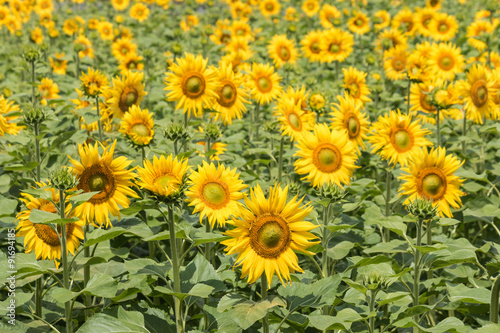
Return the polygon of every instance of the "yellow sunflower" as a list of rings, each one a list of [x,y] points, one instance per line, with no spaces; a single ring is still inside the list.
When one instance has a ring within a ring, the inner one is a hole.
[[[370,30],[370,20],[367,15],[363,13],[360,11],[358,11],[355,16],[354,16],[348,20],[348,27],[350,31],[359,35],[363,35],[369,32]]]
[[[134,43],[129,39],[123,38],[121,38],[117,40],[112,44],[112,53],[115,58],[120,62],[121,62],[125,59],[128,54],[133,54],[137,52],[137,45]]]
[[[37,44],[41,44],[43,41],[43,34],[41,29],[39,28],[41,27],[36,27],[31,33],[30,37],[31,41],[32,41]]]
[[[76,207],[74,211],[76,215],[88,223],[107,227],[112,226],[110,221],[109,214],[120,217],[120,210],[119,205],[123,208],[129,207],[130,203],[129,197],[137,198],[138,196],[135,191],[131,189],[132,181],[136,175],[131,171],[125,168],[133,161],[128,160],[123,156],[113,158],[114,149],[116,144],[116,139],[111,146],[103,147],[103,152],[100,156],[98,150],[99,144],[96,142],[94,146],[86,144],[79,145],[80,162],[68,156],[70,161],[73,165],[73,171],[79,181],[77,188],[83,190],[84,193],[98,191],[93,197],[83,204]]]
[[[410,92],[410,112],[415,114],[420,111],[427,114],[431,114],[435,115],[437,111],[436,107],[432,104],[432,100],[431,93],[434,87],[429,81],[425,81],[418,84],[412,84]],[[426,122],[435,123],[434,119],[424,116],[419,118]],[[432,119],[432,121],[428,120]]]
[[[320,8],[320,6],[318,0],[304,0],[301,8],[302,8],[303,11],[308,17],[312,17],[317,14]]]
[[[107,101],[107,104],[113,113],[114,117],[121,119],[129,110],[129,108],[135,105],[139,106],[146,93],[144,89],[144,83],[142,85],[143,73],[137,72],[128,72],[120,78],[117,77],[112,79],[113,85],[108,91],[110,97]]]
[[[232,35],[238,38],[242,38],[248,40],[254,40],[254,38],[251,26],[249,25],[247,20],[234,20],[228,28]]]
[[[97,70],[92,69],[94,68],[89,68],[87,73],[82,73],[80,77],[82,90],[86,96],[91,97],[95,97],[103,93],[107,89],[108,85],[108,79],[102,74]]]
[[[389,26],[391,19],[390,14],[385,10],[377,10],[379,11],[375,12],[373,20],[374,24],[374,28],[379,31]]]
[[[373,124],[372,130],[368,139],[372,145],[372,152],[378,152],[384,161],[387,159],[390,164],[395,165],[399,163],[403,166],[407,166],[413,157],[422,147],[426,147],[432,145],[430,141],[424,137],[431,132],[420,127],[419,121],[412,121],[412,116],[403,114],[398,110],[379,117],[377,122]]]
[[[402,169],[406,173],[399,177],[403,182],[399,191],[401,196],[407,195],[408,199],[404,203],[408,204],[416,199],[421,199],[432,200],[433,205],[437,207],[439,215],[443,217],[447,216],[451,218],[453,216],[450,207],[457,209],[462,205],[460,197],[465,194],[459,189],[464,180],[454,175],[455,171],[463,164],[454,155],[446,155],[446,148],[439,148],[429,151],[425,148],[417,152],[413,161],[409,166]]]
[[[360,148],[365,149],[366,147],[363,140],[367,140],[367,135],[369,123],[368,118],[365,113],[361,112],[361,105],[348,95],[345,97],[337,96],[339,103],[332,106],[333,112],[330,113],[332,122],[330,125],[330,129],[338,131],[346,131],[349,139],[353,143],[358,153]]]
[[[60,91],[58,86],[57,83],[53,82],[53,80],[47,78],[43,78],[38,86],[38,88],[41,94],[42,99],[41,104],[43,105],[47,105],[47,100],[53,99],[56,98],[60,98],[60,94],[59,96],[58,94]]]
[[[165,90],[169,91],[166,96],[169,101],[177,101],[176,110],[183,107],[183,112],[188,114],[189,117],[192,113],[198,117],[202,116],[204,107],[208,108],[212,106],[214,99],[218,97],[216,92],[217,86],[217,74],[214,68],[207,68],[207,59],[203,59],[201,55],[195,56],[187,52],[184,58],[177,59],[177,63],[174,64],[169,68],[171,72],[167,74],[165,81],[166,86]]]
[[[268,46],[268,52],[276,67],[279,68],[286,63],[295,64],[297,59],[298,53],[296,49],[293,41],[288,39],[285,35],[274,35]]]
[[[252,71],[248,74],[249,76],[248,85],[251,90],[251,94],[256,101],[262,105],[269,104],[272,100],[276,98],[282,90],[280,85],[281,77],[275,72],[273,67],[268,64],[263,64],[253,63],[252,67]]]
[[[83,35],[79,35],[74,41],[74,44],[82,46],[83,50],[79,51],[79,54],[78,52],[80,58],[85,58],[83,57],[88,56],[90,58],[94,58],[94,52],[93,50],[91,41]]]
[[[278,15],[280,12],[281,7],[280,3],[276,0],[264,0],[260,2],[260,8],[261,12],[265,17],[269,17],[274,15]]]
[[[296,101],[290,98],[282,98],[277,104],[274,113],[280,123],[281,130],[283,136],[290,136],[291,140],[295,141],[300,139],[304,133],[311,131],[314,127],[315,123],[315,116],[313,113],[304,111],[301,108],[301,100]]]
[[[397,13],[394,17],[392,21],[392,26],[397,29],[401,31],[406,35],[413,36],[417,30],[418,26],[415,21],[415,15],[411,9],[405,8]]]
[[[370,94],[370,90],[366,84],[366,73],[359,71],[351,65],[348,69],[344,68],[342,69],[344,76],[343,85],[342,85],[346,92],[346,94],[353,98],[355,101],[360,103],[364,105],[372,100],[367,96]]]
[[[15,105],[13,101],[8,102],[3,95],[0,95],[0,136],[4,136],[5,133],[14,135],[18,134],[20,130],[24,128],[24,126],[20,126],[15,122],[20,118],[16,115],[12,115],[20,111],[19,106]]]
[[[406,78],[406,66],[408,57],[408,53],[406,49],[406,45],[401,45],[396,47],[392,48],[385,52],[385,56],[384,69],[386,73],[386,77],[391,80],[401,80]]]
[[[183,158],[184,159],[179,160],[171,154],[166,158],[162,154],[159,159],[156,155],[154,155],[152,164],[149,160],[144,160],[144,167],[138,167],[138,178],[137,185],[151,192],[155,195],[162,197],[168,197],[179,192],[188,168],[188,160]]]
[[[454,44],[448,43],[441,43],[434,47],[430,54],[430,57],[428,61],[429,69],[429,74],[433,77],[437,78],[441,78],[445,80],[452,81],[458,73],[462,72],[464,64],[464,59],[460,52],[460,48],[456,47]]]
[[[316,124],[313,132],[309,132],[305,133],[296,145],[299,150],[293,155],[300,157],[294,164],[296,173],[300,175],[305,175],[302,179],[311,182],[314,187],[320,187],[325,184],[335,184],[339,186],[350,184],[350,180],[355,168],[359,168],[355,165],[357,159],[355,146],[349,139],[347,133],[335,130],[331,131],[326,124]]]
[[[340,11],[335,7],[329,4],[325,3],[322,7],[319,13],[320,22],[323,27],[327,29],[334,28],[336,24],[335,25],[336,21],[340,23],[339,19],[340,19],[342,15]]]
[[[190,206],[195,206],[192,215],[200,211],[200,223],[202,223],[202,219],[206,216],[212,228],[214,228],[216,221],[218,226],[224,227],[226,222],[231,215],[237,215],[241,204],[237,201],[244,198],[244,194],[240,192],[247,187],[239,177],[236,168],[232,169],[220,164],[216,167],[213,163],[208,164],[205,160],[202,166],[198,166],[198,171],[192,171],[189,177],[188,184],[189,188],[186,192],[187,200]]]
[[[453,38],[456,34],[458,30],[458,24],[454,16],[443,13],[437,13],[434,18],[430,26],[431,33],[431,37],[437,40],[447,41]]]
[[[308,32],[306,36],[305,35],[301,41],[301,48],[303,53],[305,57],[309,59],[310,62],[321,62],[323,57],[321,47],[321,41],[323,37],[323,32],[313,30]]]
[[[148,17],[149,13],[149,8],[142,3],[138,2],[140,3],[135,3],[130,9],[130,17],[137,20],[137,21],[141,22],[145,21]]]
[[[211,150],[216,152],[214,152],[210,157],[210,161],[218,161],[220,160],[220,156],[224,154],[227,150],[227,144],[219,141],[218,141],[214,143],[211,143]],[[206,147],[205,149],[204,147],[205,151],[197,151],[198,155],[204,157],[205,157],[206,153]],[[207,146],[205,141],[199,141],[201,142],[197,142],[197,144],[203,147]]]
[[[484,41],[484,36],[492,34],[495,28],[491,22],[483,20],[479,20],[471,23],[467,28],[466,36],[468,39],[468,43],[475,48],[480,52],[486,49],[487,45]],[[476,37],[483,37],[480,39],[474,37]]]
[[[130,0],[111,0],[111,2],[115,10],[116,9],[118,11],[124,11],[129,6]]]
[[[441,8],[441,4],[442,0],[427,0],[426,6],[433,9],[433,10],[437,10]]]
[[[227,45],[231,39],[231,30],[230,32],[231,26],[229,20],[225,19],[223,20],[217,20],[215,27],[213,27],[213,33],[214,34],[210,35],[210,40],[212,40],[215,44],[220,45]]]
[[[292,99],[294,102],[296,104],[300,102],[300,106],[303,111],[307,111],[308,105],[309,93],[304,85],[303,85],[299,88],[298,86],[295,90],[292,86],[288,86],[286,92],[282,93],[280,100],[281,99]]]
[[[121,74],[124,75],[131,71],[134,72],[138,71],[142,71],[144,69],[143,58],[143,57],[138,55],[135,53],[128,53],[127,55],[122,58],[118,67],[121,71]]]
[[[303,271],[298,264],[298,258],[294,251],[297,251],[312,255],[315,253],[306,250],[320,241],[312,241],[317,238],[310,231],[318,226],[304,220],[313,209],[309,204],[300,206],[303,200],[296,196],[287,202],[288,186],[284,190],[278,185],[269,189],[269,195],[267,200],[259,184],[250,191],[250,198],[245,198],[246,207],[241,207],[239,213],[239,219],[234,219],[230,222],[235,228],[226,232],[231,238],[222,242],[228,255],[237,253],[236,265],[242,265],[242,277],[248,277],[248,283],[256,282],[264,273],[270,287],[275,273],[283,284],[291,283],[290,273]]]
[[[55,53],[55,59],[51,57],[52,58],[49,58],[53,73],[60,75],[65,75],[66,73],[68,61],[66,60],[62,60],[65,55],[64,53]]]
[[[224,125],[231,124],[233,119],[241,119],[243,114],[247,111],[245,104],[249,104],[247,92],[243,88],[244,77],[238,72],[234,72],[233,69],[232,64],[224,61],[222,61],[217,72],[218,84],[216,91],[218,98],[216,98],[212,107],[215,112],[211,113],[211,117],[216,121],[220,118]]]
[[[335,61],[342,62],[352,53],[354,41],[352,35],[345,31],[337,29],[331,29],[323,32],[323,38],[321,41],[320,46],[322,50],[323,62],[331,62]]]
[[[18,213],[16,217],[18,222],[16,237],[24,237],[25,253],[31,253],[34,249],[37,259],[43,259],[54,260],[57,268],[59,264],[56,259],[61,259],[61,243],[60,239],[62,231],[58,225],[57,233],[50,225],[38,223],[32,223],[29,218],[33,209],[56,214],[58,213],[55,205],[59,205],[60,198],[59,191],[52,188],[46,188],[49,184],[42,182],[36,184],[46,191],[51,192],[51,201],[41,198],[37,198],[30,194],[22,192],[20,200],[25,204],[26,209]],[[66,224],[67,248],[68,252],[73,254],[80,244],[80,240],[84,239],[83,229],[84,221],[80,220],[79,221]],[[65,211],[68,217],[73,207],[70,202],[66,200],[65,207]]]
[[[100,37],[104,40],[112,40],[114,39],[113,28],[113,24],[109,22],[103,21],[105,22],[100,22],[98,25],[98,31],[100,35]]]
[[[385,51],[399,46],[405,46],[406,48],[407,43],[406,38],[401,32],[395,29],[390,28],[383,31],[379,33],[376,41],[376,50],[382,51],[385,50]]]
[[[428,37],[432,35],[432,33],[431,26],[434,21],[434,18],[436,14],[435,10],[431,8],[426,7],[424,8],[417,8],[416,11],[416,22],[418,22],[418,30],[423,36]]]
[[[154,136],[154,132],[153,127],[154,127],[153,114],[149,113],[147,109],[141,110],[139,106],[135,105],[132,105],[129,110],[124,116],[120,128],[120,132],[124,133],[134,144],[140,146],[149,145]]]
[[[467,113],[467,118],[472,119],[476,123],[483,124],[483,118],[488,119],[492,118],[497,107],[494,99],[498,92],[494,88],[495,80],[483,65],[475,65],[467,72],[467,80],[461,82],[459,89],[459,93],[463,98],[465,105],[464,107]]]

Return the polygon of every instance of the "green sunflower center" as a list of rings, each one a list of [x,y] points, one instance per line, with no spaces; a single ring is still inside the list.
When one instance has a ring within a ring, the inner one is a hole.
[[[221,91],[221,94],[223,98],[229,100],[233,98],[234,93],[233,88],[229,85],[227,85],[223,87]]]
[[[429,196],[433,196],[437,195],[440,191],[443,185],[443,184],[442,180],[440,176],[434,173],[430,174],[429,174],[423,178],[422,185],[424,193],[428,194]]]
[[[454,63],[453,59],[449,56],[444,56],[441,58],[440,65],[441,65],[440,67],[444,70],[449,70],[453,67]]]
[[[261,77],[257,80],[257,84],[258,86],[260,91],[265,92],[267,92],[271,90],[272,88],[272,83],[269,78],[265,77]]]
[[[408,150],[411,149],[413,141],[411,136],[410,135],[406,130],[402,129],[398,130],[394,133],[394,143],[395,147],[399,152],[403,152]]]
[[[329,50],[330,48],[330,52],[336,54],[340,52],[340,46],[337,44],[331,44]]]
[[[443,23],[439,25],[438,30],[442,33],[444,33],[448,31],[449,30],[449,26],[447,24]]]
[[[274,9],[274,5],[271,3],[267,3],[265,7],[267,11],[272,11]]]
[[[122,47],[121,52],[121,54],[125,55],[128,54],[128,48],[124,47]]]
[[[300,130],[302,126],[301,125],[300,117],[298,115],[294,113],[290,113],[288,116],[288,119],[291,126],[294,130]]]
[[[347,123],[348,133],[351,138],[356,136],[359,132],[360,126],[359,121],[356,116],[352,116],[348,119]]]
[[[148,128],[145,124],[141,123],[136,123],[138,124],[134,124],[131,129],[131,132],[138,135],[139,136],[144,137],[149,136],[150,132]]]
[[[325,166],[330,166],[335,164],[336,160],[336,153],[332,150],[328,148],[324,148],[319,151],[318,155],[318,159],[321,164]]]
[[[476,107],[480,107],[484,106],[487,102],[488,98],[488,91],[486,83],[484,80],[479,80],[475,82],[471,88],[471,97],[473,102]]]
[[[202,82],[200,78],[195,76],[193,76],[188,79],[186,83],[186,87],[189,92],[195,94],[199,92],[201,90],[202,86]]]
[[[90,189],[91,192],[97,191],[101,191],[105,188],[106,182],[106,178],[104,175],[100,174],[94,174],[89,178],[88,185]]]
[[[211,182],[204,185],[202,191],[203,199],[214,205],[220,205],[226,202],[227,196],[226,189],[220,184],[215,182]]]
[[[362,19],[358,19],[355,21],[355,25],[359,27],[361,27],[363,25],[364,21]]]
[[[312,53],[319,53],[320,51],[320,45],[318,41],[314,41],[316,42],[312,43],[310,49]]]
[[[125,98],[125,103],[129,106],[134,105],[136,102],[138,97],[136,92],[128,92]]]
[[[186,74],[183,80],[182,89],[185,95],[189,98],[197,98],[203,94],[205,90],[205,82],[204,78],[201,73],[196,72],[193,72]]]
[[[279,55],[282,60],[286,61],[290,59],[290,52],[288,48],[286,47],[281,47],[279,51]]]

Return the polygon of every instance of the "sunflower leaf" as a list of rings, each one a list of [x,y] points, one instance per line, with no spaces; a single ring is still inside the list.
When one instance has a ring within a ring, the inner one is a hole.
[[[100,193],[100,191],[96,191],[92,192],[82,193],[75,196],[70,197],[68,200],[75,206],[77,206],[88,201],[89,200],[96,194]]]
[[[75,222],[79,220],[77,217],[67,218],[60,218],[60,216],[56,214],[36,209],[33,209],[30,214],[29,219],[32,223],[39,224],[51,224],[53,223],[61,225],[66,225],[64,224]]]

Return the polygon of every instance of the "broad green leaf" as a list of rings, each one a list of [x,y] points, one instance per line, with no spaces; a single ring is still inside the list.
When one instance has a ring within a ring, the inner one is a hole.
[[[228,236],[226,236],[222,234],[214,233],[198,232],[200,233],[197,233],[193,236],[194,244],[197,245],[208,243],[218,243],[222,241],[231,238]]]
[[[75,206],[76,206],[83,203],[88,201],[90,199],[96,194],[100,193],[99,191],[95,191],[93,192],[89,192],[80,194],[73,196],[71,196],[68,200]]]
[[[233,317],[233,319],[242,329],[246,330],[251,326],[257,321],[263,318],[267,313],[269,309],[278,306],[284,306],[284,303],[277,297],[273,297],[275,298],[266,299],[256,302],[250,301],[250,300],[237,304],[229,311]]]
[[[36,209],[32,209],[30,214],[29,219],[32,223],[36,223],[45,224],[53,223],[61,225],[66,225],[64,224],[75,222],[79,220],[77,217],[69,218],[61,218],[59,215],[52,213]]]
[[[18,201],[13,199],[8,199],[2,196],[0,196],[0,216],[10,215],[15,213],[17,205],[18,205]]]
[[[117,281],[110,276],[105,274],[99,274],[92,275],[86,287],[79,293],[85,293],[90,294],[96,296],[110,298],[115,296],[117,291]]]
[[[348,255],[350,251],[355,245],[354,243],[347,241],[343,241],[338,244],[333,247],[334,248],[327,249],[327,256],[335,260],[339,260],[342,259]]]
[[[126,332],[143,333],[150,333],[147,329],[136,324],[125,321],[103,313],[99,313],[94,315],[81,326],[76,333],[97,333],[95,332],[104,333],[122,333]]]
[[[464,302],[471,303],[490,304],[491,293],[488,289],[484,288],[469,288],[462,284],[454,285],[450,283],[447,283],[447,289],[449,293],[449,297],[450,301],[454,302],[459,301]]]
[[[30,171],[37,167],[39,164],[38,162],[32,161],[25,164],[13,164],[9,166],[4,167],[4,170],[7,171]]]
[[[371,247],[364,250],[364,252],[368,254],[377,253],[404,253],[408,251],[408,244],[405,240],[394,239],[386,243],[379,243]]]
[[[170,263],[167,261],[160,263],[148,258],[142,259],[136,259],[125,261],[125,267],[128,272],[134,275],[137,274],[153,275],[157,276],[166,281],[167,274],[171,267]]]
[[[422,254],[424,254],[437,251],[442,250],[447,248],[447,246],[443,244],[435,244],[435,245],[428,246],[430,245],[420,246],[415,246],[415,248],[419,250]]]
[[[360,260],[356,263],[350,266],[349,266],[347,270],[350,270],[355,268],[364,266],[368,265],[381,264],[379,263],[389,262],[393,260],[391,258],[384,255],[377,255],[379,256],[364,258]]]
[[[92,232],[88,234],[87,240],[84,245],[86,247],[108,240],[112,239],[118,236],[127,232],[128,231],[120,227],[112,227],[114,228],[106,229],[96,229],[92,231]]]
[[[317,308],[328,304],[332,304],[337,294],[337,289],[340,283],[341,279],[340,275],[335,275],[335,276],[322,279],[311,284],[299,283],[294,283],[290,286],[280,286],[278,289],[278,294],[286,299],[288,303],[288,309],[292,311],[300,307],[304,307],[305,306]]]
[[[132,205],[119,211],[123,214],[126,215],[133,215],[143,210],[147,209],[151,209],[155,207],[155,201],[150,199],[145,199],[147,200],[142,200],[134,202]]]
[[[460,331],[464,332],[464,330],[460,330],[460,328],[464,328],[464,325],[462,321],[457,318],[453,317],[449,317],[440,322],[435,326],[430,328],[421,328],[422,332],[435,333],[456,332],[460,332]]]
[[[355,227],[355,225],[341,224],[343,225],[328,225],[326,228],[331,232],[337,232],[335,231],[350,229]]]

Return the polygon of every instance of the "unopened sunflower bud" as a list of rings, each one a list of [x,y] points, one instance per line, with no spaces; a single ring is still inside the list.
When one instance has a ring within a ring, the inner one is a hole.
[[[37,106],[35,107],[30,107],[27,111],[23,112],[23,116],[24,122],[30,126],[34,127],[35,125],[40,124],[47,118],[47,112],[44,106]]]
[[[175,43],[172,47],[172,52],[177,55],[180,55],[182,52],[182,47],[179,43]]]
[[[298,182],[293,181],[289,181],[287,184],[289,193],[293,196],[299,196],[301,189],[301,184]]]
[[[363,274],[364,282],[365,287],[370,290],[375,290],[384,288],[386,285],[387,280],[385,276],[381,275],[378,271],[374,271],[372,272],[367,274],[367,273]]]
[[[164,129],[164,134],[167,139],[171,141],[176,141],[188,138],[188,134],[186,130],[182,124],[173,122],[173,123],[168,124]]]
[[[143,57],[147,60],[151,59],[153,56],[153,50],[149,49],[144,49],[143,52]]]
[[[389,39],[383,39],[381,44],[384,50],[386,50],[390,49],[393,45],[391,40]]]
[[[220,136],[221,133],[218,125],[214,123],[210,123],[212,124],[207,125],[205,131],[205,136],[212,141],[213,141],[217,140]]]
[[[423,220],[431,220],[436,216],[437,212],[437,205],[434,205],[431,200],[421,199],[417,199],[412,201],[406,206],[406,210],[411,214]]]
[[[365,60],[366,58],[367,63],[371,65],[375,64],[376,60],[376,58],[374,54],[370,53],[368,55],[367,53]]]
[[[31,63],[37,61],[40,57],[41,55],[39,50],[35,48],[31,47],[28,47],[23,54],[24,59],[29,62]]]
[[[326,104],[326,100],[325,96],[321,93],[312,93],[309,98],[309,105],[312,110],[316,112],[320,112],[325,106]]]
[[[66,167],[63,167],[58,170],[54,171],[49,177],[51,184],[56,188],[62,191],[66,191],[76,187],[78,183],[78,181],[76,177],[70,169]]]
[[[326,199],[329,199],[334,202],[337,202],[341,200],[347,195],[347,191],[343,188],[335,184],[325,184],[317,191],[319,196]]]
[[[279,123],[277,122],[266,122],[264,125],[264,130],[270,133],[274,133],[278,132],[279,128]]]
[[[80,43],[75,43],[74,46],[74,51],[76,52],[80,52],[85,50],[85,46]]]

